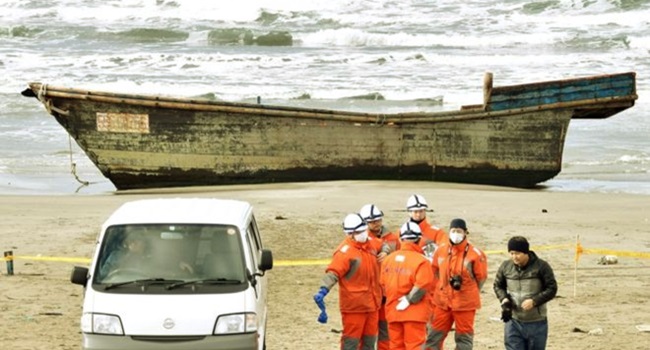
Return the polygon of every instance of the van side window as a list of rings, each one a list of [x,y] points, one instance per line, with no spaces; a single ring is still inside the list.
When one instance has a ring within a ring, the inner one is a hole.
[[[255,269],[257,268],[258,262],[260,258],[260,254],[256,248],[256,243],[251,230],[251,226],[249,225],[246,234],[247,245],[250,253],[251,259],[251,266]],[[257,271],[253,270],[252,272],[253,274]]]
[[[256,270],[261,262],[262,256],[262,251],[263,249],[259,231],[256,224],[255,218],[253,217],[247,228],[247,240],[249,241],[249,245],[251,252],[251,254],[254,258],[252,262],[255,270]]]
[[[253,217],[251,222],[249,226],[249,228],[252,232],[255,239],[256,250],[260,251],[263,247],[261,240],[261,238],[256,222],[255,218]]]

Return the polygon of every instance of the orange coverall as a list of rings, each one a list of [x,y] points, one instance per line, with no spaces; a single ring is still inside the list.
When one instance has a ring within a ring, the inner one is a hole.
[[[437,283],[435,290],[433,303],[434,305],[432,326],[427,341],[427,349],[442,350],[445,338],[455,322],[455,341],[457,350],[470,350],[473,346],[474,322],[476,311],[481,307],[480,290],[487,277],[487,257],[483,252],[469,243],[466,237],[459,245],[453,245],[448,242],[438,248],[431,264]],[[461,276],[462,280],[460,290],[455,290],[450,283],[450,276]]]
[[[448,243],[448,236],[443,229],[437,227],[430,224],[426,218],[418,224],[422,232],[422,237],[420,241],[420,245],[423,249],[427,257],[431,257],[434,253],[435,247]]]
[[[398,250],[400,246],[399,233],[389,232],[383,226],[380,232],[381,236],[376,235],[372,231],[368,230],[370,236],[381,240],[382,244],[382,251],[389,254]],[[378,338],[377,343],[377,350],[389,350],[389,342],[388,325],[385,314],[385,301],[383,297],[379,312]]]
[[[356,242],[352,236],[347,236],[334,252],[331,263],[327,266],[323,285],[330,290],[337,281],[339,285],[339,305],[342,318],[343,330],[341,340],[341,350],[374,349],[378,332],[378,311],[381,304],[382,293],[379,284],[379,265],[377,261],[377,256],[381,249],[381,241],[370,236],[365,243]]]
[[[400,250],[389,255],[382,264],[381,269],[380,284],[386,298],[385,310],[389,327],[390,345],[390,350],[420,350],[425,343],[427,334],[427,324],[430,320],[431,308],[430,296],[433,285],[433,274],[429,260],[424,257],[422,248],[413,242],[402,241]],[[410,294],[414,288],[421,290],[421,299],[414,302],[402,311],[396,309],[400,298]]]
[[[395,232],[390,232],[384,227],[382,227],[381,236],[377,236],[371,231],[369,231],[369,236],[374,237],[381,240],[383,246],[381,251],[385,251],[389,253],[399,250],[400,246],[399,229]]]

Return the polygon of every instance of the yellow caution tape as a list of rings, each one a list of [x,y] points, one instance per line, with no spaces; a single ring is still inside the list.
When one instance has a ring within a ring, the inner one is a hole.
[[[70,257],[59,257],[37,256],[14,256],[14,260],[22,260],[43,261],[60,262],[83,263],[90,263],[91,259],[90,258]]]
[[[588,248],[582,248],[579,254],[593,254],[612,255],[636,258],[650,259],[650,252],[619,251],[615,250]],[[13,256],[13,260],[22,260],[43,261],[54,262],[81,263],[90,264],[91,258],[71,257],[28,256]],[[274,261],[274,266],[312,266],[325,265],[329,264],[330,259],[301,259],[297,260],[278,260]],[[530,249],[535,251],[546,250],[576,249],[576,245],[550,245],[548,246],[535,246]],[[489,250],[483,252],[488,255],[499,254],[507,254],[507,250]],[[4,261],[9,259],[1,257]]]
[[[587,254],[593,254],[612,255],[629,257],[638,258],[643,258],[650,259],[650,253],[643,252],[621,251],[602,249],[597,249],[583,248],[582,253]]]

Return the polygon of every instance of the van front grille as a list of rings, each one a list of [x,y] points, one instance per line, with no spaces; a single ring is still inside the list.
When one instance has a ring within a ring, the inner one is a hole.
[[[191,336],[143,336],[139,335],[137,336],[131,336],[132,339],[138,341],[157,342],[162,343],[185,342],[204,340],[207,337],[203,335]]]

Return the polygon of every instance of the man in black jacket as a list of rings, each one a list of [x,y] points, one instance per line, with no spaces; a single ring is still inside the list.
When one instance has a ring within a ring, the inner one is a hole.
[[[529,244],[525,237],[515,236],[508,241],[508,249],[511,259],[504,261],[498,269],[494,283],[494,290],[502,308],[502,319],[505,323],[504,337],[505,349],[510,350],[544,350],[546,346],[548,327],[546,303],[554,298],[557,292],[557,283],[551,266],[545,261],[537,257],[534,252],[529,250]]]

